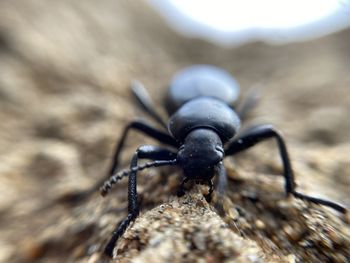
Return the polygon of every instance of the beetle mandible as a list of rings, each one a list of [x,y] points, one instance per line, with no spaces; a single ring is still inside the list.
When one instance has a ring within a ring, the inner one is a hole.
[[[138,120],[130,122],[125,128],[114,154],[113,162],[108,174],[109,178],[100,189],[103,196],[107,194],[114,184],[124,177],[129,176],[128,187],[128,216],[118,225],[105,249],[105,253],[111,256],[118,238],[122,236],[128,226],[139,214],[139,207],[137,201],[137,171],[152,167],[171,165],[178,165],[183,169],[184,175],[178,191],[179,196],[184,195],[184,186],[187,181],[192,180],[209,185],[209,191],[205,198],[209,203],[214,188],[212,180],[214,176],[218,174],[218,188],[219,194],[223,193],[227,180],[223,161],[224,157],[234,155],[253,146],[262,141],[272,138],[276,140],[284,170],[283,174],[285,181],[285,191],[287,195],[292,195],[297,198],[330,207],[344,214],[348,211],[344,206],[331,201],[306,195],[296,191],[296,185],[286,145],[280,132],[270,125],[259,125],[238,133],[241,121],[253,103],[249,98],[245,101],[239,111],[235,110],[233,105],[237,102],[239,94],[239,86],[233,77],[225,71],[217,67],[206,65],[195,65],[184,69],[175,75],[169,87],[165,102],[166,109],[170,117],[167,125],[155,110],[152,102],[148,94],[141,84],[136,82],[132,86],[132,92],[142,108],[157,122],[162,126],[163,130],[156,129],[145,121]],[[128,133],[132,129],[143,133],[176,150],[170,150],[162,147],[149,145],[138,147],[131,160],[130,169],[118,172],[119,157]],[[149,159],[154,161],[138,166],[138,159]]]

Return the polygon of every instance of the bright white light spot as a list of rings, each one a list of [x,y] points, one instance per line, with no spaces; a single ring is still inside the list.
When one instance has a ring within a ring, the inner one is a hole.
[[[205,1],[201,0],[169,0],[173,6],[183,13],[190,17],[196,21],[223,31],[232,31],[246,29],[250,27],[273,28],[284,28],[293,27],[318,20],[329,15],[339,8],[339,2],[332,0],[263,0],[209,0]]]
[[[313,36],[319,36],[345,27],[350,25],[350,0],[344,0],[340,1],[334,0],[149,0],[155,7],[159,9],[176,28],[184,33],[206,37],[215,41],[228,42],[241,42],[247,39],[262,39],[274,41],[279,41],[296,38],[302,38],[301,34],[309,38]],[[279,35],[277,38],[269,37],[266,32],[270,33],[277,29]]]

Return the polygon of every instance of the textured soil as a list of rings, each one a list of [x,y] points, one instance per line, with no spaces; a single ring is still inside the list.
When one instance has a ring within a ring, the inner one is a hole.
[[[96,192],[86,199],[71,203],[66,202],[67,194],[87,189],[104,176],[111,161],[114,146],[125,125],[135,117],[147,117],[136,107],[129,88],[130,80],[137,79],[143,82],[157,105],[157,110],[166,118],[162,103],[166,85],[176,71],[188,65],[201,63],[217,65],[232,73],[241,85],[243,97],[251,87],[259,87],[262,92],[261,99],[245,126],[257,123],[271,123],[280,129],[285,136],[300,191],[336,201],[350,207],[350,121],[350,73],[350,30],[312,41],[272,47],[262,43],[254,43],[236,48],[223,48],[202,40],[185,38],[174,33],[144,1],[51,1],[0,1],[0,193],[0,262],[105,262],[109,260],[101,254],[116,224],[126,216],[127,206],[126,179],[117,185],[112,193],[104,199]],[[229,177],[229,186],[221,209],[216,199],[209,205],[203,197],[207,187],[195,186],[184,197],[176,198],[176,191],[181,179],[181,170],[174,168],[151,169],[140,174],[138,189],[142,206],[141,215],[126,232],[114,251],[115,260],[125,262],[350,262],[350,228],[344,216],[327,208],[286,197],[283,191],[282,169],[275,142],[266,142],[233,158],[226,158],[225,163]],[[132,132],[123,155],[123,166],[127,168],[129,157],[138,145],[158,143]]]

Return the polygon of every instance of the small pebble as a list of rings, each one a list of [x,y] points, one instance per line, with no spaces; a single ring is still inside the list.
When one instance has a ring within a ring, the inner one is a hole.
[[[265,229],[266,226],[264,222],[258,219],[255,221],[255,226],[259,229],[261,229],[259,230]]]

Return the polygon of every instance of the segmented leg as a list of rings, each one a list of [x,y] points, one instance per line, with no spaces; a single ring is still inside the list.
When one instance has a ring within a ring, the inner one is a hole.
[[[182,181],[177,192],[177,196],[180,197],[184,195],[185,193],[184,185],[189,181],[189,179],[185,177]]]
[[[132,171],[129,176],[128,187],[128,215],[116,228],[113,232],[112,236],[105,249],[105,254],[112,256],[115,245],[119,237],[122,236],[129,224],[138,216],[139,210],[137,199],[137,171]],[[160,147],[154,146],[141,146],[134,154],[130,164],[130,169],[137,166],[139,158],[140,159],[165,160],[172,160],[176,158],[176,154],[166,149]]]
[[[137,121],[133,121],[128,125],[126,126],[120,139],[119,142],[116,147],[115,150],[113,157],[113,161],[111,166],[107,177],[115,173],[118,168],[119,162],[119,157],[122,149],[124,145],[129,131],[133,129],[141,132],[147,135],[152,138],[157,140],[161,143],[167,145],[172,146],[176,148],[178,147],[178,143],[168,134],[158,130],[146,122],[141,120],[135,120]]]
[[[214,189],[214,185],[212,180],[209,180],[208,182],[209,190],[208,194],[204,195],[205,198],[208,203],[210,203],[212,198],[212,194]]]
[[[227,183],[227,176],[225,168],[223,164],[223,162],[221,162],[218,167],[218,172],[217,170],[218,176],[218,183],[217,187],[218,197],[218,201],[221,202],[223,201],[223,197],[226,189]]]
[[[178,144],[171,136],[163,132],[156,129],[146,122],[141,120],[135,120],[130,123],[126,126],[118,143],[115,149],[111,165],[106,177],[103,177],[90,188],[86,190],[78,192],[75,192],[66,196],[58,201],[63,202],[74,203],[83,200],[98,190],[105,180],[115,173],[118,169],[120,155],[126,140],[128,134],[130,130],[135,130],[143,133],[154,139],[158,140],[160,143],[171,146],[177,148]]]
[[[235,110],[242,121],[247,120],[251,111],[257,104],[261,96],[261,90],[260,88],[255,86],[249,89],[245,97],[242,102],[240,102],[237,109]]]
[[[166,130],[167,130],[167,126],[163,119],[161,117],[157,112],[151,98],[148,93],[146,89],[144,88],[143,84],[138,81],[133,81],[131,84],[131,88],[134,96],[137,101],[141,107],[143,109],[147,112],[146,113],[162,126]]]
[[[287,194],[291,194],[295,197],[304,200],[330,207],[342,213],[346,213],[347,209],[343,206],[334,202],[327,200],[313,197],[300,193],[295,190],[296,186],[292,169],[289,157],[285,143],[280,133],[270,125],[260,125],[250,129],[245,132],[232,142],[230,143],[225,151],[225,155],[233,155],[239,152],[247,149],[262,141],[272,138],[276,139],[280,153],[284,170],[285,186],[285,190]]]

